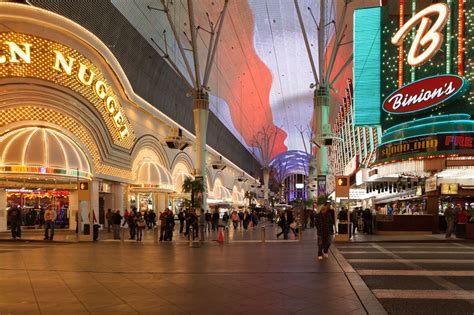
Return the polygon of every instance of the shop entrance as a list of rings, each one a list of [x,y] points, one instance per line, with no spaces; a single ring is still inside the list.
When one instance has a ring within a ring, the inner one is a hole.
[[[51,208],[57,213],[57,218],[55,224],[58,228],[69,228],[69,206],[70,192],[65,190],[58,190],[54,189],[50,190],[38,189],[20,189],[6,189],[7,197],[7,210],[13,207],[21,209],[22,224],[24,228],[31,229],[42,228],[44,225],[44,213],[46,209]],[[7,221],[7,226],[10,227],[10,222]]]

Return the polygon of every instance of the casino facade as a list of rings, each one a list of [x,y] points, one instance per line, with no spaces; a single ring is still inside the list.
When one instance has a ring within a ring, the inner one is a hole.
[[[137,82],[130,82],[121,64],[114,54],[97,36],[77,23],[61,15],[31,6],[8,3],[0,3],[0,12],[0,142],[0,232],[7,229],[6,211],[13,206],[21,206],[26,223],[47,207],[57,210],[61,227],[75,229],[75,213],[80,213],[83,221],[87,224],[92,212],[99,223],[104,223],[105,209],[122,210],[136,207],[142,210],[153,209],[161,212],[166,206],[177,210],[185,198],[190,197],[181,190],[183,180],[194,175],[194,134],[160,110],[160,98],[153,103],[135,92]],[[259,170],[245,147],[237,145],[224,156],[220,152],[222,147],[208,145],[207,185],[210,203],[235,207],[243,206],[243,194],[254,187]],[[137,62],[136,69],[131,69],[134,48],[129,46],[128,73],[144,71]],[[179,149],[166,144],[169,139],[182,139]],[[218,167],[212,167],[215,160],[220,161]],[[208,136],[212,142],[216,135],[212,133]],[[239,142],[233,138],[229,138],[227,142]]]
[[[341,107],[339,121],[352,114],[351,123],[360,136],[359,150],[345,159],[359,162],[345,174],[350,177],[352,186],[359,194],[360,206],[378,208],[378,230],[417,231],[438,231],[443,228],[442,214],[449,204],[474,210],[474,95],[473,60],[474,4],[468,1],[401,1],[382,1],[382,6],[354,10],[354,82],[350,92],[350,105]],[[341,176],[345,165],[338,165]],[[350,148],[346,148],[340,152],[350,152]]]

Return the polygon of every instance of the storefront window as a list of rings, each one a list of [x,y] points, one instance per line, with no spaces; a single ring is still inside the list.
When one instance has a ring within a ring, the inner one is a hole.
[[[11,189],[7,189],[7,208],[18,207],[22,210],[22,225],[30,228],[42,227],[44,223],[44,212],[48,207],[56,211],[57,215],[56,225],[61,228],[67,228],[69,224],[69,191],[55,190],[47,190]]]

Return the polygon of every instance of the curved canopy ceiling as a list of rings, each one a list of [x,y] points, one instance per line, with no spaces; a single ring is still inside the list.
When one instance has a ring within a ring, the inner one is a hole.
[[[147,188],[165,191],[173,191],[174,187],[172,177],[169,171],[164,167],[157,162],[147,159],[141,162],[137,172],[136,178],[136,182],[144,188]]]
[[[52,129],[36,127],[24,127],[26,128],[17,129],[0,136],[0,173],[11,174],[42,174],[52,176],[78,176],[87,178],[91,178],[91,171],[89,163],[84,151],[71,139],[62,133]]]
[[[307,151],[309,136],[303,140],[300,130],[309,130],[313,114],[313,90],[310,86],[314,79],[293,0],[240,0],[229,2],[209,83],[210,89],[210,108],[238,139],[252,152],[255,140],[264,128],[276,130],[275,140],[268,150],[267,154],[270,159],[288,150]],[[127,0],[112,0],[112,2],[153,47],[163,56],[156,44],[168,53],[170,58],[187,78],[191,82],[165,13],[158,10],[150,10],[148,6],[159,9],[163,8],[160,0],[131,1]],[[209,30],[208,12],[211,21],[215,24],[224,4],[224,0],[202,0],[193,2],[197,26],[202,27],[198,32],[198,48],[201,71],[203,74],[208,52],[209,35],[204,29]],[[190,34],[186,0],[164,1],[169,4],[170,15],[186,51],[192,69],[195,69],[192,61],[189,42],[185,34]],[[319,1],[309,0],[298,0],[317,69],[318,67],[317,44],[317,25],[319,18]],[[334,31],[336,5],[345,2],[326,0],[327,41],[325,45],[330,46]],[[336,68],[345,62],[336,60]]]
[[[273,159],[270,165],[274,171],[277,178],[278,179],[284,180],[284,178],[291,174],[299,173],[308,175],[308,170],[310,158],[311,156],[304,152],[296,150],[289,150],[278,155]]]

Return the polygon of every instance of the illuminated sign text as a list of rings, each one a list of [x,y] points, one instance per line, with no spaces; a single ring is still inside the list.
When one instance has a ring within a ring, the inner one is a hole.
[[[35,78],[49,81],[66,87],[78,93],[91,103],[98,109],[106,124],[116,144],[129,148],[133,145],[134,138],[130,126],[116,95],[99,69],[89,60],[77,51],[64,45],[34,36],[10,32],[8,33],[0,33],[0,78],[7,77],[14,77]]]
[[[394,114],[404,114],[411,113],[427,109],[462,95],[466,91],[469,84],[466,80],[455,75],[438,75],[440,76],[431,77],[419,80],[404,86],[394,92],[387,97],[383,103],[383,109],[388,112]]]
[[[436,3],[426,8],[419,12],[407,21],[397,32],[392,38],[391,42],[397,46],[401,45],[405,38],[409,33],[411,29],[415,27],[415,25],[420,24],[413,40],[413,42],[407,56],[407,62],[412,66],[417,66],[422,64],[435,55],[442,45],[443,40],[443,36],[441,32],[447,22],[449,13],[449,7],[443,3]],[[437,14],[438,17],[432,27],[431,25],[432,21],[430,16]],[[421,48],[424,48],[424,51],[420,52]]]

